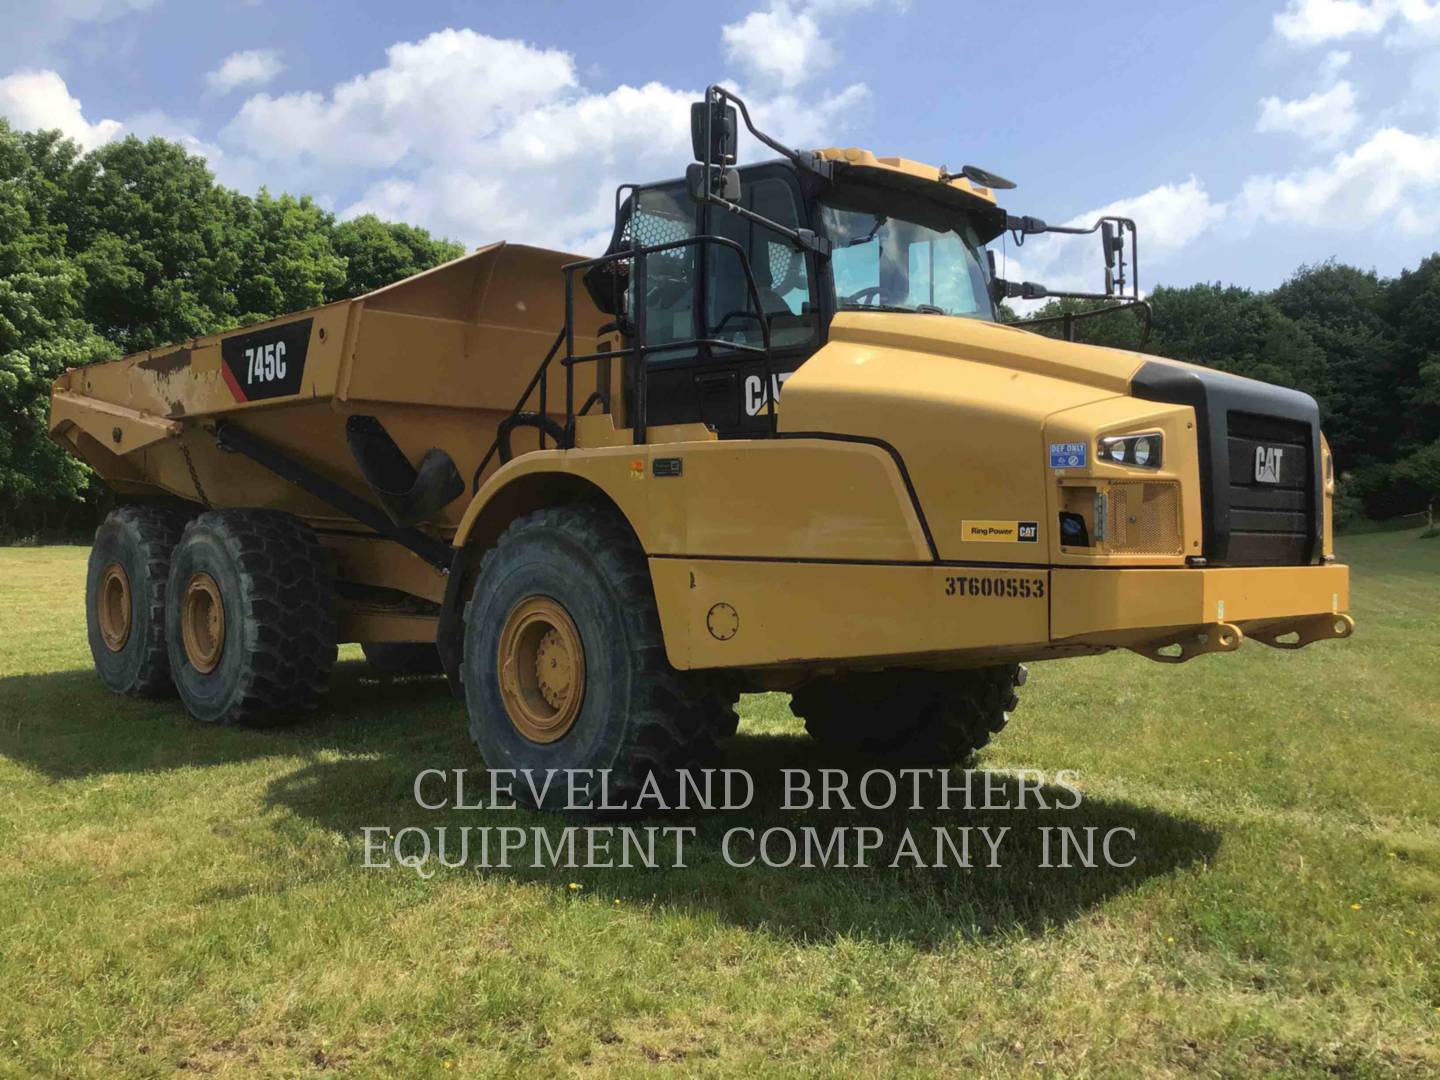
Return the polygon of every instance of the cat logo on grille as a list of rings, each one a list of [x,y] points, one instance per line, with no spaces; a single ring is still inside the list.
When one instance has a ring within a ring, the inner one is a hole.
[[[1284,453],[1283,448],[1257,446],[1255,454],[1255,465],[1254,474],[1256,483],[1279,484],[1281,476],[1281,465]]]

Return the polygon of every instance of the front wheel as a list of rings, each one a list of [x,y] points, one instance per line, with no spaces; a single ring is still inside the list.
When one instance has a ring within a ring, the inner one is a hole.
[[[608,508],[580,504],[540,510],[515,521],[483,559],[466,612],[463,675],[471,735],[490,769],[529,770],[512,787],[518,799],[544,809],[564,809],[568,796],[567,770],[583,770],[591,798],[599,795],[600,771],[607,770],[606,789],[611,803],[636,796],[651,775],[662,792],[668,790],[678,769],[703,765],[713,752],[713,734],[704,699],[705,684],[667,662],[646,560],[627,524]]]

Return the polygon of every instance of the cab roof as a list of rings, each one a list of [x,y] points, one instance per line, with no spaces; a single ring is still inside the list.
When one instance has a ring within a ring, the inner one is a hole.
[[[990,188],[972,183],[967,177],[946,174],[943,180],[941,170],[931,165],[896,156],[879,157],[869,150],[853,147],[846,148],[831,147],[817,150],[816,154],[823,159],[843,163],[858,171],[879,170],[902,175],[911,179],[941,185],[952,190],[959,191],[992,205],[996,205],[996,197]]]

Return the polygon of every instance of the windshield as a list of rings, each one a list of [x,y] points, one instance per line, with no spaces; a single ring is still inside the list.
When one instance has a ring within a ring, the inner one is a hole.
[[[831,263],[838,310],[916,311],[994,321],[995,313],[989,290],[989,271],[974,229],[962,219],[949,228],[939,229],[880,212],[853,210],[827,204],[822,206],[822,219],[833,246]]]

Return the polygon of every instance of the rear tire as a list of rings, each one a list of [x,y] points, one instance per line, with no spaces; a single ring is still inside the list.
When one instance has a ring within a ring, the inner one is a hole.
[[[172,551],[180,537],[188,515],[183,509],[154,506],[123,506],[111,511],[97,530],[89,558],[86,589],[87,633],[96,671],[103,684],[112,692],[136,696],[163,696],[173,692],[165,635],[166,593]]]
[[[436,645],[425,642],[370,642],[360,645],[365,657],[370,666],[378,673],[392,676],[441,674],[444,670]]]
[[[273,723],[297,713],[313,710],[327,686],[336,655],[333,578],[328,557],[311,529],[287,513],[265,510],[221,510],[204,513],[189,523],[173,553],[166,606],[168,651],[173,680],[190,714],[201,722],[224,725]]]
[[[806,730],[817,741],[837,749],[895,762],[949,766],[969,758],[1006,725],[1009,712],[1018,705],[1017,689],[1026,681],[1026,668],[1013,664],[947,672],[907,671],[864,672],[816,679],[795,690],[791,705],[792,713],[805,720]]]
[[[667,661],[646,558],[627,524],[607,507],[579,504],[537,511],[513,522],[483,559],[466,613],[462,670],[471,735],[489,768],[529,770],[538,791],[552,769],[553,782],[537,801],[522,774],[512,786],[517,799],[550,811],[566,807],[566,770],[609,770],[607,788],[611,802],[634,797],[650,773],[667,792],[678,769],[697,767],[713,759],[714,743],[701,679],[676,670]],[[592,799],[598,796],[598,772],[588,785]]]

